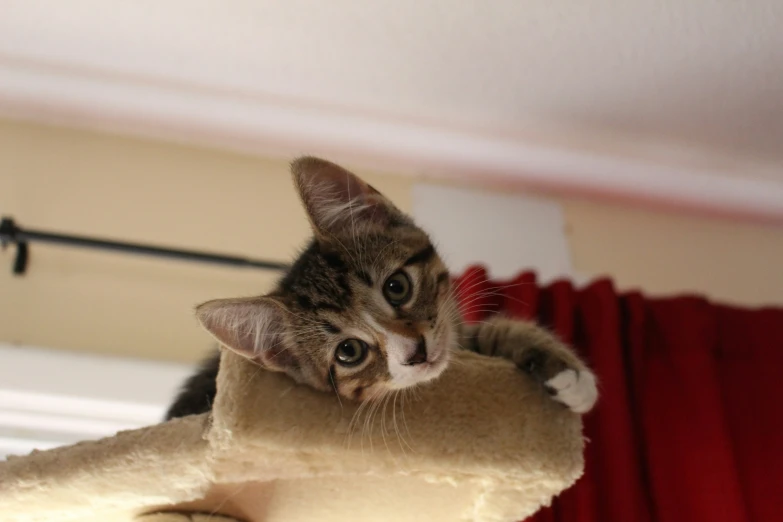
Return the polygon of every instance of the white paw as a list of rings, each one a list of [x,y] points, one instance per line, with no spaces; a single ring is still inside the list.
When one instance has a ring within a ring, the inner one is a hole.
[[[595,375],[590,371],[585,369],[580,372],[572,369],[568,369],[559,373],[554,377],[546,382],[546,386],[554,391],[553,398],[569,407],[573,412],[583,414],[591,410],[597,401],[598,397],[598,392]]]

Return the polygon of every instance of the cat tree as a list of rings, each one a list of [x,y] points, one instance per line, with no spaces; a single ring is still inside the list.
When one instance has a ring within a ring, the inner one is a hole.
[[[524,519],[577,480],[583,469],[581,419],[545,395],[541,388],[506,361],[460,352],[442,378],[388,402],[369,415],[367,406],[357,414],[357,406],[293,383],[287,377],[262,371],[234,354],[226,352],[218,379],[219,390],[212,416],[198,415],[119,434],[113,437],[40,452],[0,463],[0,511],[5,522],[73,521],[218,522],[237,519],[249,522],[374,521],[511,521]]]

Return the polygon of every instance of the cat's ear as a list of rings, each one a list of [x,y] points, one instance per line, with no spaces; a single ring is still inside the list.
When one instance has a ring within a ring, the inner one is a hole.
[[[196,307],[196,316],[200,323],[215,339],[228,348],[245,357],[256,361],[268,369],[278,371],[286,371],[297,365],[295,354],[291,350],[289,334],[289,313],[283,304],[274,299],[266,297],[255,297],[251,298],[227,299],[211,300]]]
[[[328,161],[313,157],[302,157],[290,164],[293,178],[316,235],[338,235],[348,233],[366,225],[388,226],[394,222],[405,221],[405,217],[387,198],[360,178],[341,167]]]

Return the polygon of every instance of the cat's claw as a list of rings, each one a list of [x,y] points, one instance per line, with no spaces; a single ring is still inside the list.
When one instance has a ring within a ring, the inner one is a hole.
[[[545,383],[548,389],[552,390],[554,399],[564,404],[575,413],[583,414],[589,412],[598,400],[598,392],[596,378],[592,372],[586,369],[579,372],[573,369],[566,369],[556,375]]]

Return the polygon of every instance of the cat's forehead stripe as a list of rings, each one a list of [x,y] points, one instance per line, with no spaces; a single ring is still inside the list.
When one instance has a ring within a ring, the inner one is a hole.
[[[372,287],[373,286],[373,282],[372,278],[367,272],[363,270],[359,270],[358,272],[357,270],[357,275],[361,281],[365,283],[368,287]]]
[[[321,324],[322,324],[323,329],[332,334],[337,334],[341,333],[341,329],[338,326],[331,322],[326,320],[323,320]]]
[[[326,296],[316,295],[314,299],[310,294],[304,294],[296,293],[296,298],[297,304],[306,311],[315,312],[322,310],[327,310],[338,313],[343,312],[349,304],[349,298],[341,299],[334,299],[333,295],[331,299]]]
[[[402,265],[407,266],[428,262],[435,254],[434,248],[431,243],[427,245],[427,246],[420,250],[415,253],[406,260]]]
[[[349,281],[349,269],[343,257],[338,253],[323,250],[317,242],[313,241],[303,252],[280,282],[280,287],[283,292],[288,294],[303,311],[314,312],[325,310],[341,313],[350,308],[353,301],[353,290]]]

